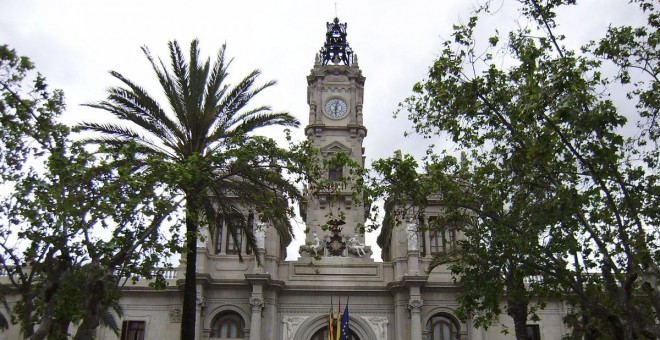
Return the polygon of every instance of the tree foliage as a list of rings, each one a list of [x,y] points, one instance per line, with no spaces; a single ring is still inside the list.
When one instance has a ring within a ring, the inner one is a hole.
[[[15,51],[4,45],[0,47],[0,123],[0,185],[3,189],[0,207],[0,264],[10,284],[12,296],[17,299],[12,310],[12,321],[20,324],[25,339],[67,339],[69,324],[79,324],[75,339],[87,339],[103,320],[110,325],[113,321],[102,318],[118,302],[121,278],[141,276],[151,278],[153,269],[167,256],[169,243],[162,236],[164,219],[177,205],[172,193],[157,186],[153,175],[135,167],[132,161],[135,144],[126,144],[123,148],[97,156],[71,140],[69,127],[57,122],[65,107],[62,92],[49,90],[44,77],[39,74],[33,75],[34,65],[25,57],[18,56]]]
[[[477,326],[486,327],[502,312],[502,297],[508,314],[514,319],[516,337],[524,339],[526,322],[548,297],[562,298],[572,308],[565,320],[577,338],[660,338],[658,319],[660,313],[658,232],[660,188],[658,184],[659,16],[657,5],[650,1],[634,1],[648,20],[639,27],[610,27],[602,40],[587,43],[580,49],[571,49],[564,44],[565,38],[557,33],[560,18],[557,14],[561,7],[575,5],[575,1],[519,0],[520,10],[526,22],[504,36],[496,34],[485,44],[477,40],[475,32],[481,17],[489,14],[489,2],[464,24],[454,26],[453,40],[445,42],[438,58],[429,69],[428,78],[414,86],[414,94],[400,106],[414,124],[415,132],[430,138],[444,133],[465,152],[461,161],[450,155],[429,153],[423,161],[424,174],[415,174],[416,161],[408,157],[387,159],[375,163],[380,187],[377,191],[422,212],[430,195],[439,195],[448,212],[439,225],[461,220],[464,237],[458,253],[436,258],[436,265],[447,263],[464,290],[459,296],[459,315],[476,320]],[[628,103],[616,105],[610,94],[630,88]],[[613,64],[619,71],[613,76],[606,76]]]

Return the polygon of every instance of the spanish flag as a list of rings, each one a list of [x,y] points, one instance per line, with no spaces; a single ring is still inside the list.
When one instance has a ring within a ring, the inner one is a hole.
[[[332,299],[331,297],[331,304],[329,313],[328,328],[328,340],[335,340],[334,334],[333,323],[334,315]]]

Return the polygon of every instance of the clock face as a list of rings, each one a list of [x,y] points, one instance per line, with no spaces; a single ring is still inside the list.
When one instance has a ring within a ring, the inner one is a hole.
[[[342,99],[334,98],[327,101],[325,105],[325,113],[330,117],[335,118],[339,118],[344,116],[347,112],[347,105]]]

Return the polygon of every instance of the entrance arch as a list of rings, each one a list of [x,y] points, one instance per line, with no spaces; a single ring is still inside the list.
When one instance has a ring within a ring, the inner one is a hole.
[[[313,337],[309,340],[329,340],[328,337],[328,331],[326,327],[324,327],[320,329],[312,336]],[[352,331],[351,330],[349,336],[348,340],[362,340]]]
[[[328,315],[322,315],[308,318],[300,327],[293,340],[310,340],[316,333],[324,328],[327,329]],[[363,320],[351,317],[349,317],[349,323],[351,332],[361,340],[376,339],[376,336],[368,325]]]

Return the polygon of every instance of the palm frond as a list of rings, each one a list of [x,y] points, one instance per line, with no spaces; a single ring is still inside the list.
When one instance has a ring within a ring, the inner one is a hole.
[[[170,134],[177,138],[181,139],[183,136],[182,132],[183,128],[177,121],[173,121],[162,109],[158,103],[141,87],[129,80],[119,73],[115,72],[110,72],[114,77],[121,81],[130,88],[130,91],[123,90],[129,92],[122,96],[130,100],[129,105],[134,108],[137,114],[142,114],[144,119],[157,126],[159,129],[152,132],[157,135],[165,135]]]
[[[109,308],[104,309],[101,313],[99,321],[100,322],[100,326],[105,327],[110,329],[119,337],[121,329],[116,317],[112,312],[113,311],[116,313],[118,318],[121,318],[123,315],[123,310],[119,304],[114,304]]]
[[[301,194],[296,187],[279,174],[266,167],[249,164],[245,165],[233,165],[224,176],[219,176],[212,186],[216,188],[213,192],[221,191],[231,193],[225,198],[235,202],[239,202],[243,207],[247,206],[252,207],[260,213],[265,215],[269,221],[274,225],[283,243],[287,244],[292,240],[293,230],[287,214],[288,205],[284,196],[300,198]]]
[[[123,145],[130,141],[134,141],[143,147],[141,150],[146,154],[164,154],[172,156],[174,155],[168,150],[161,147],[148,138],[129,128],[121,125],[111,124],[105,124],[84,122],[78,125],[82,131],[87,131],[98,132],[102,134],[101,137],[85,137],[81,140],[86,143],[107,143],[115,145]]]
[[[224,123],[230,121],[245,105],[254,95],[250,89],[254,84],[257,78],[260,74],[260,70],[254,70],[236,85],[229,90],[218,104],[215,109],[219,119]],[[271,81],[262,86],[259,90],[263,90],[266,87],[274,85],[275,81]]]
[[[118,105],[105,101],[94,104],[85,104],[85,106],[102,109],[111,113],[112,113],[121,120],[134,124],[141,128],[143,130],[167,142],[172,139],[167,131],[162,131],[160,124],[154,124],[152,119],[146,118],[146,116],[136,111],[137,109],[133,103],[122,94],[111,94],[109,98],[118,104]],[[110,89],[111,93],[121,92],[124,89]],[[171,146],[171,143],[167,146]]]
[[[188,137],[187,129],[188,123],[185,113],[185,107],[181,100],[181,94],[176,85],[174,80],[168,71],[163,61],[159,58],[157,64],[147,47],[142,47],[143,52],[148,60],[151,64],[152,68],[158,79],[162,89],[166,97],[175,116],[181,132],[181,138],[184,143],[187,141]]]
[[[245,118],[237,124],[234,128],[227,131],[230,136],[236,133],[249,133],[261,127],[278,125],[283,126],[298,127],[300,123],[296,118],[285,112],[279,112],[275,113],[264,113],[250,116]]]
[[[209,115],[209,117],[212,121],[207,124],[212,125],[216,118],[215,113],[216,106],[224,95],[228,87],[227,85],[223,85],[227,73],[227,69],[225,65],[225,54],[226,46],[224,43],[218,52],[218,53],[211,72],[209,76],[208,82],[206,87],[205,102],[203,106],[203,111],[206,113],[213,113],[213,115]]]

